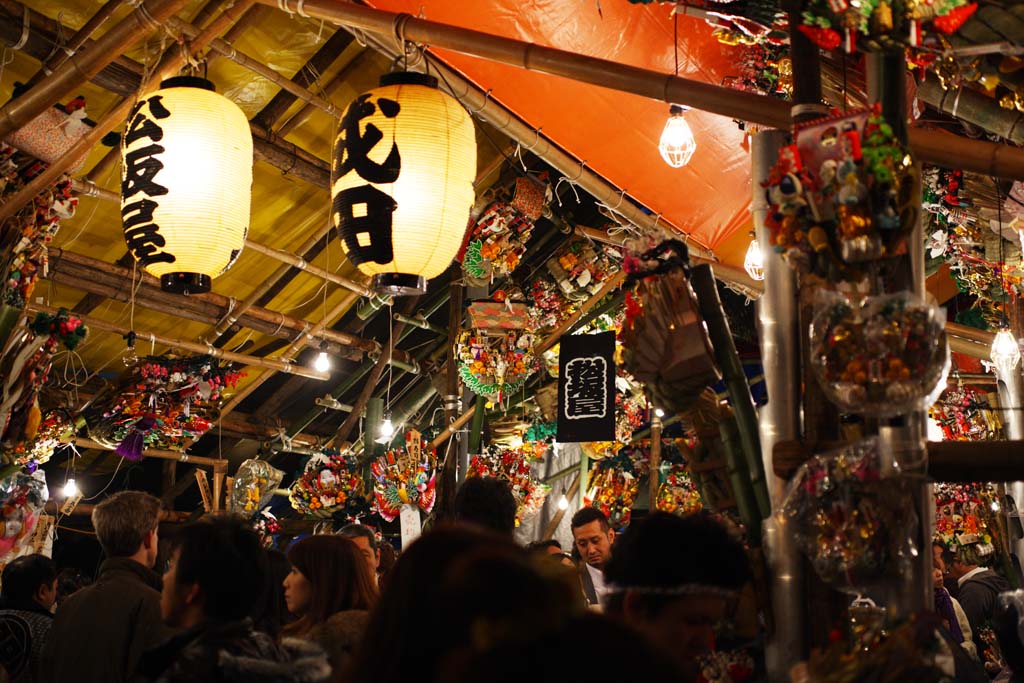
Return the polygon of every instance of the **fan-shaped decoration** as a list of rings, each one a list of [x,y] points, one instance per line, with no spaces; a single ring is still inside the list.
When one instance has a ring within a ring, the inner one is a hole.
[[[406,448],[392,449],[371,464],[371,471],[375,480],[374,491],[375,509],[388,523],[398,517],[403,506],[412,504],[428,514],[433,508],[436,495],[436,452],[422,450],[426,443],[419,440],[418,433],[416,437],[411,440],[407,434]]]
[[[31,473],[39,466],[48,462],[57,448],[70,442],[74,432],[74,427],[67,414],[61,410],[51,410],[39,416],[39,421],[35,421],[30,415],[24,427],[23,438],[9,447],[5,447],[2,456],[2,464],[24,467]],[[29,411],[39,411],[37,401]]]
[[[536,369],[536,360],[533,354],[534,338],[533,333],[511,330],[504,334],[496,335],[475,331],[466,331],[460,335],[455,354],[459,361],[458,373],[466,387],[476,394],[498,402],[522,388],[526,381]]]
[[[310,457],[305,466],[303,473],[291,487],[289,497],[292,507],[302,515],[327,518],[339,513],[348,517],[356,517],[367,514],[369,506],[366,496],[357,458],[352,452],[329,449]]]

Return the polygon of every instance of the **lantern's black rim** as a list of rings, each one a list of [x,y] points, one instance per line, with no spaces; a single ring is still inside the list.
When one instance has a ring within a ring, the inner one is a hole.
[[[185,295],[205,293],[211,291],[212,281],[210,276],[204,274],[191,272],[175,272],[162,275],[160,279],[162,291]]]
[[[192,76],[178,76],[163,80],[161,83],[161,89],[180,87],[193,88],[201,89],[215,92],[215,85],[210,81],[203,78]]]
[[[437,89],[438,85],[438,78],[422,73],[403,71],[385,74],[380,77],[380,86],[403,85],[419,85]]]
[[[427,283],[425,278],[417,275],[401,273],[382,273],[374,276],[372,282],[373,289],[379,293],[394,296],[413,296],[425,294],[427,290]]]

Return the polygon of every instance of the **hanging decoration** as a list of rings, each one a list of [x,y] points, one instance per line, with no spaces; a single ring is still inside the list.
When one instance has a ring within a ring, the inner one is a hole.
[[[561,336],[559,344],[558,417],[557,440],[562,443],[577,443],[587,441],[609,441],[615,437],[615,409],[617,392],[615,385],[615,333],[610,331],[596,334],[578,334]]]
[[[591,471],[589,487],[584,498],[585,504],[601,510],[608,519],[611,526],[617,530],[623,529],[629,525],[631,518],[631,509],[639,490],[639,480],[647,474],[649,459],[640,449],[623,449],[616,454],[598,461]]]
[[[540,216],[540,211],[535,209],[535,202],[528,200],[525,195],[534,192],[539,193],[542,207],[544,191],[536,187],[534,181],[520,177],[517,181],[517,197],[527,213],[516,208],[515,202],[494,201],[482,212],[471,229],[462,263],[463,273],[469,285],[484,286],[493,283],[495,279],[508,277],[518,266],[531,236],[536,218]]]
[[[494,477],[506,480],[509,484],[517,504],[516,519],[516,527],[523,520],[540,511],[551,488],[540,482],[532,473],[533,464],[541,462],[547,449],[546,445],[525,441],[522,446],[515,448],[499,448],[490,453],[472,456],[466,475],[467,478],[478,477]]]
[[[558,285],[551,279],[544,275],[539,275],[533,281],[528,288],[526,293],[538,334],[555,328],[574,313],[578,308],[579,302],[570,300],[566,297]]]
[[[597,247],[588,239],[580,238],[571,241],[556,252],[546,263],[547,269],[556,282],[563,295],[572,301],[582,302],[598,291],[609,278],[620,270],[618,263],[607,247]]]
[[[923,30],[932,28],[945,35],[954,34],[977,9],[977,3],[963,0],[810,0],[803,13],[803,22],[797,28],[823,50],[832,50],[842,45],[845,52],[850,53],[861,47],[872,50],[921,45],[924,39]]]
[[[537,361],[533,353],[534,337],[532,332],[525,329],[528,324],[528,316],[508,318],[502,316],[508,310],[503,304],[491,303],[481,306],[481,302],[475,302],[476,314],[471,307],[470,315],[475,324],[490,326],[485,329],[468,330],[461,333],[456,344],[454,356],[458,359],[458,372],[461,380],[470,391],[493,402],[500,402],[523,387],[526,381],[537,370]],[[520,329],[510,329],[493,325],[522,325]]]
[[[26,124],[10,134],[4,141],[17,150],[42,162],[47,165],[51,164],[67,154],[71,149],[90,129],[85,108],[85,98],[78,96],[65,105],[58,104],[47,109]],[[84,156],[69,167],[68,172],[75,173],[80,169],[85,160]],[[14,96],[21,95],[21,89],[16,86]]]
[[[461,248],[475,194],[476,144],[473,122],[464,108],[455,100],[439,90],[436,77],[400,71],[381,76],[380,87],[358,96],[344,113],[335,146],[332,170],[332,216],[348,259],[364,273],[373,276],[373,287],[383,293],[397,295],[426,293],[426,281],[444,272]]]
[[[230,501],[229,508],[232,512],[252,517],[263,507],[268,504],[275,491],[283,479],[284,473],[263,460],[249,459],[240,464],[234,476],[232,489],[229,493]]]
[[[386,521],[391,522],[401,514],[402,507],[408,505],[417,507],[427,514],[432,510],[436,497],[436,471],[437,463],[435,451],[424,451],[426,444],[410,433],[406,437],[406,448],[392,449],[372,462],[371,471],[375,481],[374,490],[374,509]]]
[[[898,141],[877,105],[873,109],[846,115],[839,114],[798,126],[795,131],[795,144],[783,148],[766,184],[770,206],[766,222],[777,251],[783,254],[790,267],[802,273],[812,273],[833,281],[859,279],[866,263],[898,255],[905,247],[905,238],[915,223],[918,209],[914,195],[913,164],[909,154]]]
[[[273,514],[269,508],[265,508],[252,520],[253,527],[259,536],[263,547],[268,549],[273,547],[275,543],[275,538],[281,531],[281,527],[277,517]]]
[[[717,650],[701,658],[698,663],[699,671],[696,679],[696,683],[741,683],[754,680],[755,666],[753,658],[743,650]]]
[[[160,278],[162,290],[179,293],[209,292],[212,280],[231,268],[241,251],[249,228],[253,161],[253,144],[247,117],[237,105],[215,92],[213,84],[205,79],[183,76],[164,80],[158,90],[141,97],[131,111],[122,140],[121,212],[127,249],[149,274]]]
[[[28,330],[16,332],[22,336],[14,343],[8,343],[0,362],[0,430],[4,452],[9,454],[17,449],[20,442],[26,450],[34,450],[35,446],[28,446],[38,435],[42,415],[38,400],[38,392],[48,379],[54,355],[60,347],[72,351],[86,338],[88,331],[81,321],[64,309],[59,309],[54,315],[39,312],[28,326]],[[37,455],[46,456],[47,449],[41,447]],[[20,460],[21,456],[13,456],[13,460]]]
[[[639,256],[629,258],[625,263],[628,274],[624,324],[619,336],[623,349],[623,363],[626,370],[645,386],[651,405],[670,413],[683,412],[695,402],[704,388],[720,379],[709,337],[692,288],[688,280],[688,250],[681,241],[670,240]]]
[[[955,554],[961,561],[988,567],[997,566],[997,555],[1004,555],[999,519],[1001,510],[1000,497],[994,485],[987,483],[958,484],[938,483],[935,487],[936,519],[934,540]]]
[[[187,357],[149,357],[133,369],[127,384],[107,401],[90,409],[87,419],[90,437],[115,449],[117,454],[130,460],[142,459],[144,447],[183,451],[189,442],[198,439],[212,427],[211,411],[226,388],[233,388],[243,375],[230,364],[222,364],[212,356],[200,355]]]
[[[657,510],[682,516],[698,512],[703,508],[703,502],[700,494],[690,476],[686,467],[678,464],[673,464],[668,469],[657,491],[655,504]]]
[[[57,449],[69,443],[74,434],[75,428],[65,411],[58,409],[40,413],[38,422],[31,414],[39,410],[38,399],[30,409],[30,415],[26,421],[21,437],[10,446],[4,445],[2,454],[0,454],[0,464],[6,466],[23,467],[30,473],[34,472],[38,467],[48,462]]]
[[[31,474],[19,472],[0,480],[0,564],[5,565],[20,554],[29,544],[38,521],[48,499],[48,491],[43,470],[37,470]]]
[[[289,497],[292,508],[304,516],[325,518],[340,515],[346,518],[357,518],[368,513],[370,504],[365,492],[365,486],[360,474],[361,468],[353,452],[326,449],[308,459],[301,475],[290,488]]]
[[[987,394],[971,387],[960,385],[945,391],[929,410],[930,417],[936,421],[943,433],[943,440],[970,441],[995,440],[1002,438],[1002,423],[998,411],[994,409]]]
[[[909,292],[852,300],[841,294],[825,292],[819,298],[811,330],[811,362],[815,375],[828,398],[845,412],[879,417],[900,415],[930,404],[944,387],[950,363],[945,331],[945,312],[937,307],[921,303]]]
[[[791,98],[793,85],[792,62],[789,56],[788,46],[764,43],[748,46],[742,51],[739,63],[739,75],[726,78],[723,84],[731,88],[763,95],[768,95],[787,100]]]
[[[857,592],[910,570],[910,564],[919,553],[912,540],[917,519],[912,506],[911,483],[904,477],[883,475],[880,444],[876,436],[835,451],[814,457],[802,465],[791,482],[781,512],[783,523],[792,528],[796,542],[822,579],[842,590]]]

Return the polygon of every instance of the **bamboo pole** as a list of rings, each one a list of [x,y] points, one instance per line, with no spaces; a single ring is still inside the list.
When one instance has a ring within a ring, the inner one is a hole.
[[[228,462],[226,459],[212,458],[200,456],[194,456],[184,452],[147,448],[143,450],[143,456],[157,459],[185,462],[197,465],[213,467],[220,465],[226,466]],[[108,451],[112,451],[116,448],[90,439],[82,437],[74,437],[72,443],[77,447]]]
[[[93,33],[109,19],[123,4],[125,0],[108,0],[103,6],[91,16],[89,20],[79,29],[64,48],[56,51],[52,57],[45,61],[33,77],[28,80],[26,86],[31,88],[60,67],[69,59],[74,56],[91,37]]]
[[[662,421],[659,416],[655,415],[651,418],[651,434],[649,472],[649,512],[652,513],[657,510],[657,497],[660,486],[661,455],[662,445],[661,441],[662,431]]]
[[[5,138],[70,94],[84,82],[88,81],[118,56],[129,50],[185,5],[185,0],[150,0],[135,10],[91,45],[89,49],[79,56],[71,57],[62,69],[42,79],[30,90],[0,108],[0,139]]]
[[[347,82],[348,78],[354,70],[360,67],[373,52],[365,48],[353,58],[323,89],[325,96],[331,96],[343,87]],[[314,112],[315,108],[312,104],[307,104],[294,115],[289,118],[276,129],[277,134],[282,137],[286,137],[297,128],[306,123]]]
[[[158,513],[158,519],[161,522],[174,523],[182,523],[187,521],[192,516],[189,512],[161,509]],[[73,516],[91,516],[96,505],[90,504],[79,504],[69,514]],[[59,506],[56,500],[51,500],[46,503],[45,510],[48,514],[57,514],[59,511]]]
[[[425,44],[525,69],[564,77],[669,103],[685,105],[704,111],[769,127],[787,129],[791,126],[790,105],[780,100],[766,96],[760,96],[662,73],[472,30],[420,19],[406,14],[396,14],[336,0],[304,0],[301,9],[304,15],[371,32],[376,34]],[[943,135],[924,129],[915,129],[910,136],[910,147],[920,161],[1007,178],[1024,180],[1024,150],[961,138],[943,141]],[[278,0],[259,0],[263,5],[280,6]]]
[[[139,338],[152,340],[156,343],[192,353],[205,354],[228,361],[248,366],[254,366],[274,369],[278,371],[318,380],[329,379],[330,373],[317,371],[290,362],[256,357],[222,350],[212,346],[164,336],[145,331],[135,330]],[[91,328],[121,335],[127,335],[131,330],[127,327],[96,318],[81,316],[82,322]],[[31,303],[26,306],[26,310],[34,312],[42,312],[52,315],[57,313],[58,309],[44,305]]]
[[[106,134],[125,121],[134,102],[134,98],[125,98],[115,106],[66,153],[59,159],[52,163],[40,174],[0,205],[0,224],[15,215],[26,205],[55,182],[79,159],[85,156]],[[209,24],[190,45],[191,49],[198,51],[204,49],[208,43],[235,22],[240,14],[251,8],[255,0],[239,0],[235,6],[226,10]],[[174,50],[162,60],[150,79],[143,85],[142,90],[147,91],[186,63],[186,56],[179,50]],[[162,0],[166,2],[182,2],[182,0]],[[89,49],[97,48],[95,42]]]

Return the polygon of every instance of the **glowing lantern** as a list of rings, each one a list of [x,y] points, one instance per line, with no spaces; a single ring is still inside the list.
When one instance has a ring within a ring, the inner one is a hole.
[[[745,254],[744,269],[751,278],[756,281],[762,281],[765,279],[764,268],[764,259],[762,250],[756,238],[751,241]]]
[[[461,246],[474,198],[473,184],[476,170],[476,144],[473,123],[459,102],[438,90],[436,78],[420,74],[401,72],[383,75],[380,87],[359,96],[346,110],[336,142],[332,172],[332,215],[347,256],[363,272],[373,276],[373,285],[379,292],[396,295],[425,293],[427,280],[445,272]]]
[[[175,77],[162,82],[160,89],[143,97],[133,108],[122,141],[122,177],[121,202],[124,234],[129,250],[148,273],[160,278],[163,290],[187,294],[209,291],[212,279],[229,269],[243,248],[249,224],[252,180],[253,146],[248,120],[237,105],[215,92],[211,82],[195,77]]]
[[[685,117],[685,108],[673,104],[670,108],[670,115],[663,130],[659,144],[659,152],[667,164],[674,168],[679,168],[688,164],[696,149],[696,142],[692,131]]]
[[[1005,328],[998,331],[995,336],[990,351],[990,358],[999,370],[1006,372],[1013,370],[1021,360],[1021,354],[1019,345],[1017,340],[1010,330]]]

